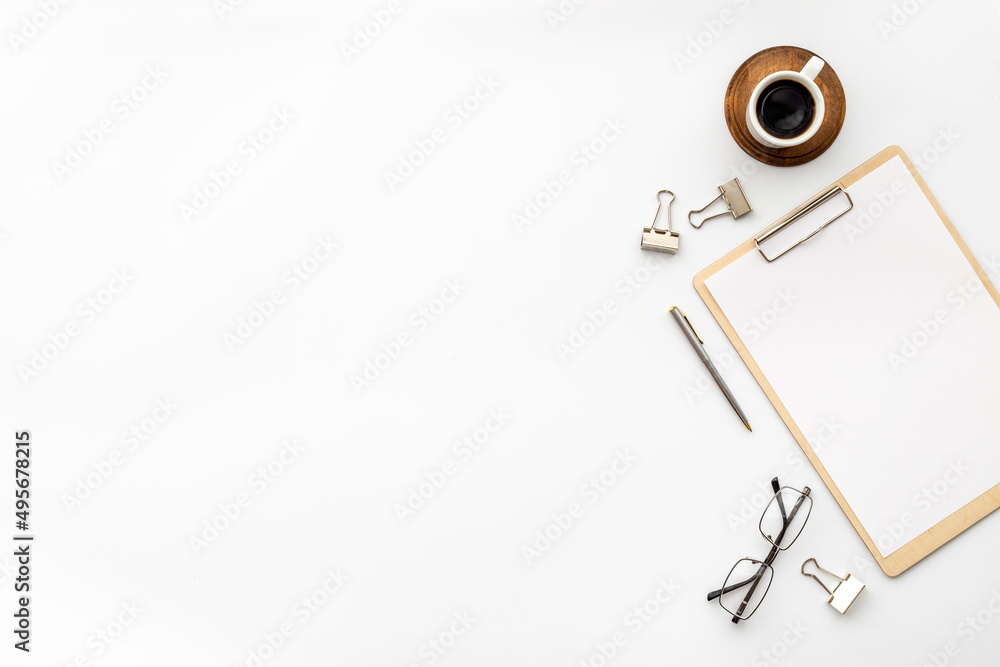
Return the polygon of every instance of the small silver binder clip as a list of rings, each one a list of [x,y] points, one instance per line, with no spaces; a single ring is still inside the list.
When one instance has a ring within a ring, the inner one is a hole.
[[[657,193],[657,198],[659,203],[654,220],[650,227],[644,228],[641,239],[641,249],[675,254],[679,248],[679,233],[672,230],[670,207],[675,197],[674,193],[668,190],[662,190]],[[666,216],[666,229],[657,228],[657,223],[662,214]],[[663,213],[663,203],[660,195],[670,195],[670,199],[667,203],[665,213]]]
[[[865,584],[849,573],[842,577],[821,567],[813,557],[802,563],[801,574],[814,578],[830,595],[828,603],[843,615],[848,610],[865,588]],[[811,561],[817,569],[830,575],[839,580],[832,591],[814,574],[805,572],[805,567]]]
[[[730,214],[735,219],[753,210],[739,182],[737,177],[718,187],[720,194],[707,205],[700,209],[688,212],[688,221],[694,228],[700,228],[705,221]],[[697,224],[691,218],[692,214],[701,213],[720,199],[724,199],[729,211],[707,217]]]

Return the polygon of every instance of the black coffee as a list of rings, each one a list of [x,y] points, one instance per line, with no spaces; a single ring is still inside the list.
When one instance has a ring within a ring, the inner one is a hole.
[[[783,79],[772,82],[761,93],[757,102],[756,111],[759,122],[765,131],[775,137],[783,139],[795,138],[805,132],[812,122],[815,110],[815,101],[807,89],[797,81]]]

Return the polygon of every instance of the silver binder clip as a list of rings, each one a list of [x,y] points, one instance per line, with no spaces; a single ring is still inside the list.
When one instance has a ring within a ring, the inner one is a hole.
[[[729,214],[735,219],[752,211],[752,207],[748,201],[737,177],[718,187],[720,194],[703,208],[688,213],[688,221],[694,228],[700,228],[705,221]],[[724,200],[729,210],[723,213],[707,217],[697,224],[691,219],[692,214],[701,213],[714,204],[720,198]]]
[[[828,603],[842,614],[846,612],[865,588],[865,584],[848,573],[845,577],[841,577],[821,567],[813,557],[802,563],[801,574],[814,578],[830,595]],[[805,567],[811,560],[817,569],[830,575],[839,580],[839,582],[832,591],[814,574],[805,572]]]
[[[668,190],[662,190],[657,193],[657,198],[659,203],[654,220],[650,227],[644,228],[641,239],[641,249],[675,254],[679,248],[679,233],[672,230],[670,207],[675,197],[674,193]],[[666,218],[666,229],[657,228],[657,222],[664,214]],[[665,194],[670,195],[670,199],[666,204],[666,210],[663,214],[664,207],[660,197]]]

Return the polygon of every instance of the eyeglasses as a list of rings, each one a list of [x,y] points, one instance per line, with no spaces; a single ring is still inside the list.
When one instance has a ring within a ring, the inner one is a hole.
[[[795,542],[808,520],[812,505],[809,486],[799,490],[789,487],[781,487],[776,476],[771,482],[774,495],[764,510],[759,523],[760,534],[770,543],[771,548],[766,558],[762,560],[747,557],[737,561],[727,577],[722,587],[708,594],[708,601],[719,599],[721,606],[731,615],[733,624],[751,617],[759,606],[769,589],[773,575],[772,564],[778,553],[787,549]]]

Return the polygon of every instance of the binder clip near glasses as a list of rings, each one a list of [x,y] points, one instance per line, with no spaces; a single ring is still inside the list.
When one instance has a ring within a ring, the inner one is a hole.
[[[676,254],[679,248],[679,233],[672,230],[670,208],[675,196],[670,190],[661,190],[656,194],[659,204],[652,225],[643,229],[640,248],[647,250]],[[666,229],[657,228],[657,221],[661,218],[661,214],[666,216]],[[663,203],[660,195],[669,195],[670,199],[666,202],[666,210],[663,214]]]
[[[707,205],[700,209],[688,212],[688,221],[694,228],[700,228],[705,221],[730,214],[735,220],[747,213],[751,212],[752,208],[737,178],[717,187],[721,193]],[[697,213],[702,213],[721,198],[726,204],[729,211],[707,217],[695,224],[691,216]]]
[[[848,610],[865,588],[865,584],[848,573],[846,577],[842,577],[821,567],[813,557],[802,563],[801,574],[814,578],[830,596],[827,602],[834,608],[842,614]],[[813,563],[817,569],[836,578],[839,582],[832,591],[814,574],[805,572],[806,566],[809,562]]]

